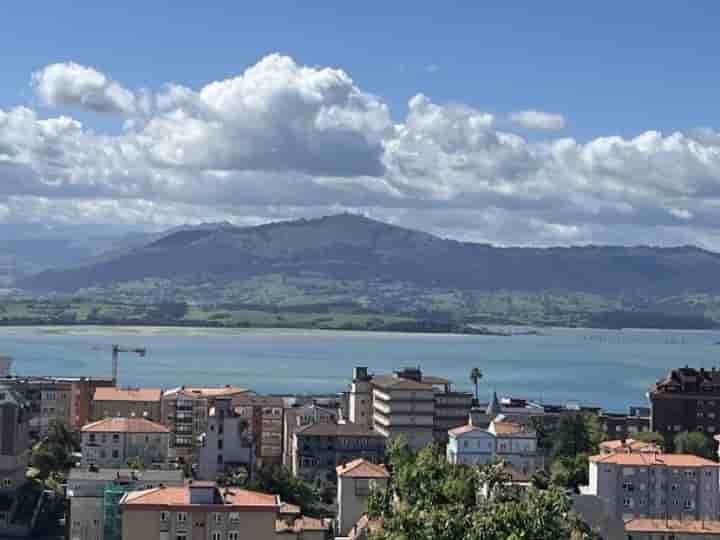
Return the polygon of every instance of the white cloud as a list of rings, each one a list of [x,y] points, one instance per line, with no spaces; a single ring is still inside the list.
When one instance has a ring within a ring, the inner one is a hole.
[[[524,110],[526,111],[515,112],[510,115],[510,121],[519,126],[528,129],[551,130],[560,130],[565,128],[566,122],[563,115],[555,113],[551,113],[534,110]]]
[[[0,111],[0,221],[43,220],[69,222],[136,222],[156,226],[196,220],[270,219],[312,216],[347,209],[456,237],[510,244],[564,244],[589,242],[656,243],[698,241],[720,249],[720,133],[710,128],[665,134],[650,130],[630,139],[612,135],[581,142],[571,138],[550,138],[535,142],[497,127],[494,115],[462,104],[438,104],[420,93],[409,100],[407,116],[394,126],[385,100],[362,89],[341,69],[300,66],[287,56],[269,55],[237,76],[195,89],[173,83],[152,96],[127,93],[123,99],[105,91],[113,82],[95,70],[49,66],[38,73],[60,72],[63,76],[34,75],[36,89],[47,103],[94,107],[127,115],[126,129],[119,134],[95,133],[70,117],[43,118],[25,106]]]
[[[50,64],[32,75],[32,85],[36,93],[46,105],[55,106],[68,106],[81,108],[103,113],[128,114],[133,114],[138,112],[140,105],[140,99],[132,92],[95,69],[70,62]]]

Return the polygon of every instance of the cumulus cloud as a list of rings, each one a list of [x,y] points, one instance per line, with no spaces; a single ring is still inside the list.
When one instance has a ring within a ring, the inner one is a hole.
[[[49,66],[32,77],[39,95],[49,104],[76,105],[126,115],[126,128],[118,134],[99,133],[66,116],[45,119],[26,106],[0,110],[0,221],[49,220],[68,222],[137,222],[155,226],[202,220],[265,220],[315,216],[342,210],[361,211],[380,218],[458,238],[507,244],[540,245],[597,242],[648,243],[696,242],[720,249],[720,133],[710,128],[670,133],[650,131],[628,138],[610,135],[583,142],[567,137],[533,141],[503,128],[492,114],[461,104],[438,103],[421,93],[409,99],[406,117],[394,123],[385,100],[363,89],[343,69],[301,66],[287,56],[269,55],[236,76],[195,88],[168,83],[142,105],[138,93],[107,91],[115,83],[97,71],[70,64]],[[536,111],[534,127],[553,125]]]
[[[47,106],[65,106],[76,107],[102,113],[127,114],[133,114],[138,112],[140,99],[132,92],[92,67],[83,66],[73,62],[51,64],[33,74],[31,83],[36,93]]]
[[[510,121],[519,126],[528,129],[551,130],[560,130],[565,128],[566,124],[564,116],[560,114],[545,112],[534,110],[524,110],[526,111],[515,112],[510,115]]]

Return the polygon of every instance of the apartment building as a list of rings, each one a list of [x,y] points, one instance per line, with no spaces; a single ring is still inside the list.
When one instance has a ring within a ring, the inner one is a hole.
[[[453,464],[482,465],[500,460],[506,464],[516,480],[526,480],[537,470],[543,467],[543,458],[538,449],[536,432],[522,424],[507,421],[504,416],[500,415],[490,423],[487,429],[474,424],[471,414],[471,421],[466,425],[449,431],[449,440],[446,451],[448,461]]]
[[[359,458],[363,458],[374,463],[380,463],[384,459],[386,438],[380,433],[364,426],[350,423],[333,424],[329,423],[319,423],[305,426],[298,429],[295,434],[293,442],[292,459],[292,470],[294,475],[310,480],[332,481],[336,467]]]
[[[197,472],[198,479],[205,480],[216,480],[219,475],[236,472],[240,467],[249,475],[253,469],[255,456],[255,447],[248,420],[235,412],[231,397],[223,397],[215,399],[215,406],[210,409],[207,424],[207,429],[201,436],[201,443],[198,451]]]
[[[209,411],[215,404],[215,399],[219,397],[236,397],[249,392],[244,389],[228,385],[221,387],[189,387],[183,386],[164,392],[161,399],[161,409],[162,423],[169,427],[171,434],[171,443],[177,457],[192,461],[196,459],[200,436],[206,431]]]
[[[0,493],[12,493],[24,481],[30,447],[29,434],[29,407],[22,397],[12,388],[0,383]],[[10,509],[4,509],[3,513]]]
[[[348,399],[349,403],[349,418],[350,422],[376,430],[387,438],[399,436],[403,436],[412,448],[419,449],[433,442],[446,442],[448,430],[463,425],[467,418],[472,404],[472,394],[464,392],[453,392],[450,381],[444,378],[424,375],[419,368],[406,368],[388,375],[369,375],[366,367],[356,367],[354,371]]]
[[[368,512],[368,498],[373,488],[383,489],[387,487],[389,474],[385,467],[368,461],[364,459],[357,459],[336,468],[337,480],[337,498],[338,502],[337,531],[340,536],[347,536],[352,530],[361,517]]]
[[[247,421],[250,427],[250,432],[254,440],[257,467],[268,465],[278,465],[282,464],[283,446],[283,417],[285,405],[283,398],[275,396],[263,396],[247,393],[233,398],[233,404],[236,414]]]
[[[161,414],[161,404],[162,390],[155,388],[130,388],[100,387],[95,390],[91,410],[91,421],[112,417],[139,417],[155,422],[163,421]]]
[[[720,536],[720,521],[692,520],[687,521],[659,519],[633,519],[625,523],[625,530],[628,540],[717,540]]]
[[[297,540],[325,540],[329,538],[330,525],[328,521],[313,520],[296,514],[283,512],[283,505],[278,496],[234,488],[220,488],[212,482],[194,482],[183,487],[163,487],[127,493],[120,501],[122,512],[122,540],[154,540],[165,538],[176,540],[276,540],[280,539]]]
[[[629,413],[619,413],[603,412],[597,416],[603,432],[608,438],[617,439],[630,438],[636,434],[650,431],[650,410],[646,408],[631,407]]]
[[[666,377],[656,382],[651,388],[648,394],[651,405],[651,414],[650,429],[664,435],[666,448],[672,448],[673,438],[677,433],[685,431],[701,431],[711,437],[720,431],[720,371],[714,368],[710,370],[686,367],[673,369]]]
[[[283,428],[283,466],[292,467],[292,453],[293,441],[295,433],[301,427],[317,423],[337,423],[339,418],[339,414],[337,409],[331,409],[319,406],[314,403],[310,403],[305,405],[287,408],[284,409]]]
[[[70,540],[115,540],[120,537],[121,528],[112,519],[117,516],[116,494],[134,490],[152,489],[161,485],[168,486],[184,486],[183,470],[145,470],[141,471],[126,469],[74,468],[69,471],[67,483],[67,497],[69,501],[69,514],[67,518]],[[106,515],[108,519],[106,528]],[[107,528],[109,534],[105,534]]]
[[[91,466],[117,468],[124,468],[130,459],[140,459],[145,467],[165,468],[170,456],[170,431],[166,426],[140,418],[119,418],[115,417],[101,420],[88,424],[81,429],[81,439],[82,461],[83,466]]]
[[[114,386],[111,379],[80,377],[7,377],[0,382],[15,389],[29,405],[31,414],[30,421],[30,436],[32,440],[39,440],[48,435],[48,427],[52,421],[60,421],[66,423],[72,430],[78,430],[89,421],[92,400],[95,390],[99,387]]]
[[[651,452],[611,452],[590,457],[589,467],[589,486],[582,488],[583,493],[600,497],[607,503],[611,514],[624,520],[639,519],[718,520],[719,488],[718,463],[692,455],[680,454],[666,454]]]

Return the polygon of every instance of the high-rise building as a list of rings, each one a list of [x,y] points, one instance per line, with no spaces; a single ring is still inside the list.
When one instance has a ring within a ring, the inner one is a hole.
[[[100,387],[95,390],[91,411],[91,421],[112,417],[137,417],[156,422],[161,422],[161,404],[162,390],[158,388],[128,388]]]
[[[354,371],[348,399],[349,403],[349,422],[373,428],[386,437],[403,436],[411,447],[419,449],[433,442],[447,442],[448,430],[463,425],[468,417],[472,404],[472,394],[465,392],[454,392],[450,380],[439,377],[424,375],[420,368],[405,368],[392,374],[370,375],[365,367],[357,367]]]

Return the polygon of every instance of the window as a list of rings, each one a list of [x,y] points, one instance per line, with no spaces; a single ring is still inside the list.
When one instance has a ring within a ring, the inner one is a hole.
[[[95,433],[90,433],[89,436],[89,442],[91,443],[95,443],[96,439],[96,437]]]
[[[228,540],[240,540],[239,532],[237,531],[229,531],[228,534]]]
[[[623,487],[624,491],[630,492],[634,491],[634,486],[632,482],[630,481],[626,481],[624,482],[623,483]]]
[[[216,513],[213,513],[213,519],[214,523],[218,524],[222,522],[222,513],[218,512],[214,512]]]
[[[222,450],[223,448],[223,441],[224,440],[220,439],[218,441],[218,450]]]
[[[632,508],[633,506],[633,502],[631,498],[624,498],[623,501],[623,506],[626,508]]]
[[[168,520],[168,512],[166,511],[161,511],[160,514],[160,521],[163,522],[167,522]]]
[[[690,499],[686,499],[684,502],[684,509],[689,510],[690,510],[694,509],[695,503],[694,505],[694,501]]]
[[[356,478],[355,483],[355,494],[358,496],[368,496],[370,493],[370,484],[369,479]]]
[[[176,539],[177,540],[187,540],[187,533],[183,532],[177,532],[175,537]]]
[[[12,488],[13,484],[13,480],[8,478],[5,479],[4,478],[2,484],[3,488]]]
[[[230,512],[230,521],[235,522],[241,521],[240,520],[240,512]]]
[[[114,433],[113,432],[112,437],[113,442],[118,442],[120,438],[119,434],[118,433]]]
[[[187,512],[178,512],[176,517],[178,523],[186,523],[187,521],[187,516],[188,518]]]
[[[119,451],[120,450],[114,449],[112,451],[112,457],[115,458],[119,458]]]
[[[212,540],[221,540],[222,538],[222,532],[218,531],[214,531],[211,536]]]

